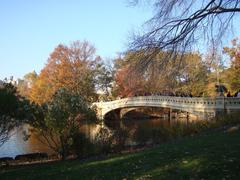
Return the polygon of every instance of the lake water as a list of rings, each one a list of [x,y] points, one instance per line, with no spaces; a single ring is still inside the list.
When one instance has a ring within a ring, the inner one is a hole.
[[[39,142],[36,137],[32,136],[27,140],[27,141],[23,139],[25,138],[24,131],[28,131],[28,126],[26,125],[20,128],[16,129],[15,129],[11,136],[11,138],[4,144],[0,148],[0,157],[15,157],[16,155],[29,153],[38,152],[46,152],[50,153],[51,151],[48,147]]]
[[[150,136],[153,130],[157,128],[161,128],[163,127],[167,128],[171,127],[171,124],[178,122],[186,123],[188,121],[185,119],[174,119],[170,121],[167,119],[161,118],[156,119],[128,120],[108,122],[104,124],[97,124],[83,125],[81,128],[82,131],[86,133],[88,137],[92,140],[96,139],[95,138],[104,127],[109,133],[113,133],[121,129],[127,134],[128,138],[126,142],[127,145],[133,145],[141,141],[149,141]],[[0,157],[15,157],[16,155],[29,153],[40,152],[46,152],[49,154],[53,153],[47,146],[42,143],[38,141],[36,137],[32,136],[26,141],[24,139],[24,131],[28,131],[28,127],[27,125],[23,127],[15,130],[9,141],[4,144],[4,145],[0,147]]]

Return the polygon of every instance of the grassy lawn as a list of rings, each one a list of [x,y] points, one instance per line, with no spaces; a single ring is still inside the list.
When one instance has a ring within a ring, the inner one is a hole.
[[[0,179],[82,179],[164,179],[240,179],[240,131],[234,131],[236,132],[222,133],[218,133],[204,136],[188,138],[172,143],[164,144],[151,149],[136,153],[113,156],[103,160],[83,162],[79,160],[59,162],[51,164],[46,164],[27,166],[13,167],[0,170]]]

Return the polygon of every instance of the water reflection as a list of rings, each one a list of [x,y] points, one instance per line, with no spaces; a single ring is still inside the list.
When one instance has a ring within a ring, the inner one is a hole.
[[[147,143],[151,142],[155,138],[157,138],[157,142],[164,140],[158,137],[163,135],[160,133],[167,133],[163,132],[170,128],[173,124],[177,123],[181,123],[185,124],[189,121],[185,118],[182,118],[170,120],[167,118],[160,118],[156,119],[132,119],[117,121],[107,121],[101,124],[86,124],[82,125],[81,129],[91,141],[96,141],[98,137],[104,138],[100,135],[103,131],[106,134],[103,136],[111,136],[116,133],[118,136],[115,141],[123,141],[125,145],[129,146],[130,145],[136,145],[140,143]],[[19,154],[23,154],[37,152],[46,152],[49,154],[53,153],[48,147],[37,140],[37,138],[32,135],[28,140],[29,141],[24,141],[24,136],[23,131],[28,131],[29,127],[26,125],[20,129],[16,129],[13,135],[8,142],[5,143],[0,149],[0,157],[14,157]]]
[[[12,134],[11,138],[2,146],[0,148],[0,157],[15,157],[16,155],[29,153],[38,152],[46,152],[50,154],[53,152],[46,146],[39,142],[35,136],[30,136],[30,138],[26,141],[25,133],[23,132],[27,132],[28,133],[29,126],[27,125],[25,125],[19,128],[16,128]]]

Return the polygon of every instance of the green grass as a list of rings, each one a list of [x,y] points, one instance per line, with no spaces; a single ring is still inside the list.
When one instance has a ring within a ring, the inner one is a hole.
[[[90,160],[85,162],[79,160],[58,162],[50,164],[33,165],[7,168],[0,170],[0,179],[72,179],[154,179],[240,179],[240,131],[234,131],[236,132],[222,133],[218,133],[210,135],[188,138],[172,143],[164,144],[154,148],[136,153],[113,156],[103,160],[91,161]]]

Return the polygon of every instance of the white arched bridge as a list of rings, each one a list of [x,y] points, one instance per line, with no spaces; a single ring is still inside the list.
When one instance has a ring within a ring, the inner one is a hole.
[[[140,96],[138,97],[133,97],[125,98],[117,100],[105,102],[101,102],[93,103],[97,109],[97,114],[100,119],[104,119],[107,114],[113,111],[120,110],[125,108],[142,107],[156,107],[167,108],[175,110],[179,110],[193,114],[200,118],[204,118],[215,117],[218,113],[225,112],[231,112],[240,110],[240,98],[234,97],[218,97],[214,98],[206,97],[186,97],[164,96]]]

